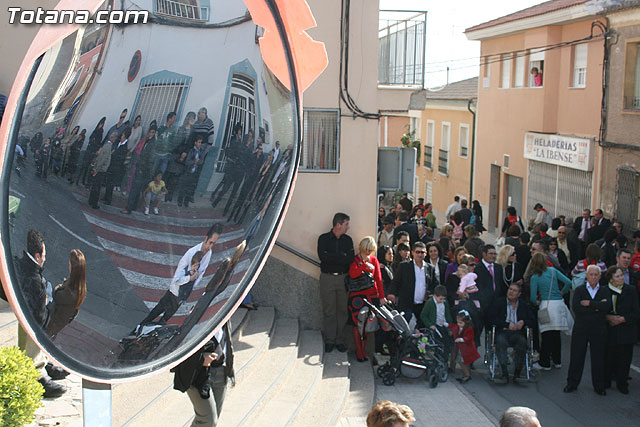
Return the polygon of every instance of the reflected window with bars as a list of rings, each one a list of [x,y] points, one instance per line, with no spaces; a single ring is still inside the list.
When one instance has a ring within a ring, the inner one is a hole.
[[[141,116],[141,123],[144,129],[148,129],[149,124],[155,119],[159,125],[164,124],[167,114],[171,112],[175,112],[180,120],[183,102],[186,97],[191,81],[191,77],[169,72],[161,72],[146,77],[141,80],[131,117]]]
[[[339,110],[329,109],[305,109],[303,114],[304,118],[303,141],[300,162],[300,170],[311,172],[339,172],[339,121],[340,119]]]

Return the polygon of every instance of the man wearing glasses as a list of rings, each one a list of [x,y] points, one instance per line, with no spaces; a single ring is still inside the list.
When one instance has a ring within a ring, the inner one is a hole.
[[[103,144],[113,132],[116,132],[117,134],[115,141],[120,141],[121,136],[124,131],[127,127],[125,124],[125,120],[127,115],[128,109],[125,108],[121,113],[118,122],[114,125],[105,133],[105,137],[103,141]]]
[[[416,328],[425,328],[421,318],[421,313],[426,300],[433,289],[434,284],[431,279],[434,275],[433,267],[428,263],[424,262],[426,254],[426,245],[422,242],[417,242],[413,244],[412,254],[413,260],[404,262],[400,264],[391,286],[389,298],[392,302],[396,298],[396,303],[400,312],[404,312],[405,318],[409,321],[412,315],[415,315],[417,321]]]

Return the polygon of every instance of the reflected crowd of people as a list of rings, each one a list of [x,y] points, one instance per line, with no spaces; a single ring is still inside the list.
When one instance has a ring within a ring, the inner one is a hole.
[[[19,159],[24,160],[26,151],[33,153],[37,176],[45,180],[52,174],[66,179],[70,185],[83,186],[89,190],[88,203],[93,209],[100,209],[100,203],[108,205],[112,204],[114,191],[127,200],[121,214],[129,214],[136,210],[159,215],[161,204],[175,202],[178,206],[187,208],[195,201],[194,196],[204,164],[214,143],[214,126],[205,106],[197,112],[189,111],[180,125],[177,121],[176,112],[170,112],[161,124],[155,119],[151,120],[147,128],[143,129],[141,116],[137,115],[132,122],[127,119],[128,110],[124,108],[115,124],[106,129],[107,117],[102,117],[91,132],[76,126],[69,130],[62,126],[56,128],[52,135],[46,137],[38,130],[31,139],[21,135],[18,145],[24,152]],[[211,206],[215,208],[226,197],[223,214],[229,221],[242,222],[251,206],[261,206],[282,178],[292,156],[293,144],[282,150],[278,140],[268,153],[264,153],[265,133],[255,134],[253,129],[244,130],[242,123],[235,123],[231,137],[218,160],[224,159],[222,179],[210,196]]]

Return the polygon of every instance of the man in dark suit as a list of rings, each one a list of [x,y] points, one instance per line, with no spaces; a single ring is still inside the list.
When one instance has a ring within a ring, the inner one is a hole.
[[[415,242],[412,251],[413,260],[401,263],[393,280],[389,294],[388,299],[396,302],[399,311],[404,312],[405,318],[409,321],[413,313],[416,316],[418,328],[424,327],[421,317],[421,313],[424,306],[425,301],[428,297],[428,290],[433,287],[431,281],[434,276],[433,267],[428,263],[424,261],[426,254],[426,246],[421,242]]]
[[[586,243],[587,231],[590,227],[591,212],[590,209],[584,209],[581,217],[576,217],[574,222],[573,227],[579,240]]]
[[[482,250],[482,260],[477,263],[474,271],[477,275],[476,284],[479,290],[480,309],[482,313],[482,319],[486,318],[486,313],[495,297],[506,295],[506,285],[504,281],[504,273],[502,265],[496,263],[497,251],[493,245],[485,245]],[[483,323],[476,325],[477,334],[480,335],[484,327]]]
[[[598,240],[603,238],[605,233],[611,226],[611,221],[604,217],[603,211],[600,209],[596,209],[593,217],[596,222],[595,226],[590,229],[587,233],[588,237],[587,243],[593,243]]]
[[[482,250],[482,261],[476,264],[475,272],[477,275],[476,283],[479,290],[479,297],[482,311],[486,313],[493,299],[497,296],[504,296],[506,293],[506,286],[503,279],[503,267],[495,262],[497,254],[496,248],[492,245],[485,245]]]
[[[591,372],[593,388],[598,395],[606,395],[605,370],[605,359],[607,328],[606,316],[610,309],[611,297],[608,287],[598,285],[601,275],[600,268],[595,265],[588,265],[587,270],[587,283],[576,288],[572,300],[572,307],[575,314],[575,320],[571,340],[571,352],[567,383],[564,389],[565,394],[575,391],[580,383],[583,371],[587,348],[587,344],[590,344]]]
[[[396,245],[397,237],[399,232],[404,231],[409,234],[411,246],[419,240],[418,231],[417,225],[408,223],[408,212],[401,212],[396,218],[396,227],[394,231],[394,246]]]
[[[497,357],[501,367],[502,373],[501,383],[508,383],[508,362],[507,351],[508,347],[513,347],[516,355],[513,383],[517,382],[524,365],[527,346],[525,327],[532,327],[534,322],[532,313],[527,303],[519,299],[521,294],[521,287],[517,283],[513,283],[508,287],[506,298],[504,297],[494,299],[488,311],[487,317],[490,325],[495,326],[496,330],[495,340],[497,349]]]
[[[624,275],[624,281],[625,285],[628,285],[637,290],[640,279],[640,272],[634,270],[630,268],[632,256],[631,250],[624,248],[619,250],[618,250],[616,258],[616,266],[620,267]]]

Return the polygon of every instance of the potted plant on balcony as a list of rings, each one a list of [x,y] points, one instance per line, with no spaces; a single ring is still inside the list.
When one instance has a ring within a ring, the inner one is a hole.
[[[420,162],[420,140],[415,138],[415,129],[410,131],[410,126],[406,125],[407,132],[401,137],[401,142],[403,147],[411,148],[415,148],[417,150],[416,157],[416,163],[419,164]]]

